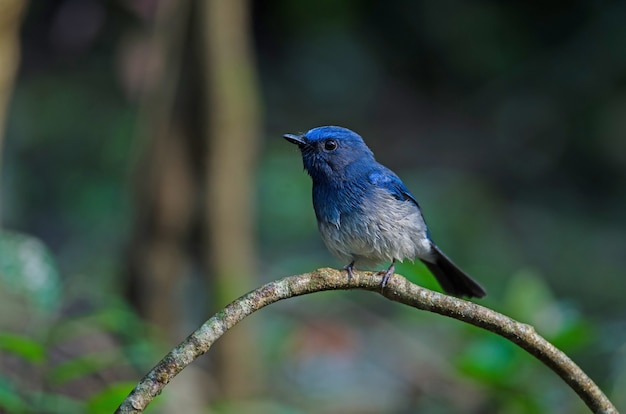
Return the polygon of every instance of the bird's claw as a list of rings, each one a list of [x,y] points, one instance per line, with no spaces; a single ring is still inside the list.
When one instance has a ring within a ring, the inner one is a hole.
[[[347,271],[348,279],[348,283],[350,283],[352,279],[353,275],[354,264],[355,262],[353,261],[344,267],[344,271],[345,269]]]
[[[386,285],[393,275],[395,271],[395,260],[394,260],[386,271],[382,271],[378,273],[383,276],[383,278],[381,284],[381,292],[386,286]]]

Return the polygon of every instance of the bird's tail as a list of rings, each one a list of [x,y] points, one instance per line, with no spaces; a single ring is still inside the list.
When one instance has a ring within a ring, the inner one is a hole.
[[[435,277],[442,288],[446,293],[457,297],[482,298],[487,294],[484,288],[458,267],[432,242],[432,259],[427,260],[421,259]]]

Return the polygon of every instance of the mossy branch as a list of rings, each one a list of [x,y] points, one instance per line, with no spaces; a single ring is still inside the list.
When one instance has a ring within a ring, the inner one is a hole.
[[[266,284],[234,301],[212,317],[160,361],[138,384],[117,409],[116,413],[141,413],[147,406],[177,374],[198,357],[207,352],[213,343],[236,324],[255,311],[280,300],[321,291],[348,289],[361,289],[380,293],[388,299],[417,308],[453,318],[480,327],[497,334],[520,346],[554,371],[573,389],[594,413],[618,413],[615,407],[593,381],[567,356],[535,332],[533,327],[516,321],[504,315],[471,302],[428,290],[410,282],[402,276],[394,275],[381,293],[381,276],[372,272],[354,272],[354,277],[348,280],[345,272],[327,268],[323,268],[309,273],[288,277]]]

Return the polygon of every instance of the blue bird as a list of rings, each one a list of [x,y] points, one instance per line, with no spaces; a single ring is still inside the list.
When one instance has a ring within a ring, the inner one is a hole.
[[[299,147],[306,172],[311,176],[313,184],[313,203],[320,233],[328,250],[340,259],[348,263],[345,267],[350,278],[356,265],[369,267],[381,262],[392,262],[384,274],[382,284],[383,289],[394,272],[396,261],[420,259],[435,277],[445,292],[454,296],[483,297],[487,293],[481,286],[452,262],[435,244],[431,239],[418,202],[395,173],[376,161],[372,152],[357,133],[345,128],[336,126],[323,126],[309,130],[304,135],[284,134],[284,138]]]

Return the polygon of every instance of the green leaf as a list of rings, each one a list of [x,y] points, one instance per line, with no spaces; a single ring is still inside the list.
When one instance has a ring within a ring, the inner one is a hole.
[[[1,377],[0,378],[0,412],[19,413],[33,412],[29,408],[29,406],[20,396],[9,381]]]
[[[45,359],[45,347],[39,343],[27,337],[21,335],[9,333],[4,333],[0,332],[0,349],[1,349],[18,356],[28,361],[35,363],[42,363]]]
[[[109,386],[100,392],[93,395],[86,401],[88,413],[95,414],[99,414],[112,413],[126,397],[129,394],[136,384],[129,382],[118,382],[120,383],[115,383]]]
[[[121,359],[117,352],[109,353],[101,353],[95,354],[87,354],[59,364],[50,370],[47,375],[49,380],[56,384],[60,384],[65,383],[80,377],[89,375],[112,365]]]
[[[149,325],[138,317],[129,306],[120,301],[98,311],[90,316],[94,323],[108,331],[108,332],[126,335],[130,332],[139,332],[146,329]]]
[[[458,358],[456,362],[461,372],[480,381],[496,385],[500,387],[508,383],[518,364],[516,356],[516,346],[513,344],[499,337],[486,336],[476,341],[472,342]]]
[[[0,283],[15,294],[24,297],[39,309],[45,311],[49,311],[58,305],[60,293],[60,278],[52,256],[47,248],[40,240],[28,235],[15,232],[0,231]]]
[[[29,400],[37,402],[36,409],[32,412],[51,414],[83,414],[85,411],[85,403],[76,399],[59,394],[50,392],[36,392],[29,395]]]
[[[567,321],[559,332],[551,338],[551,341],[558,349],[569,350],[578,348],[591,342],[593,337],[593,330],[590,324],[578,317],[578,318]]]
[[[556,346],[564,350],[581,345],[589,341],[591,336],[591,328],[578,313],[576,310],[555,299],[548,286],[542,278],[530,271],[521,271],[511,280],[505,300],[505,313],[516,319],[532,325],[539,333]]]
[[[504,300],[508,315],[518,320],[533,324],[534,320],[538,319],[538,314],[545,309],[550,307],[555,301],[549,288],[541,277],[537,274],[529,270],[521,270],[511,278]]]

